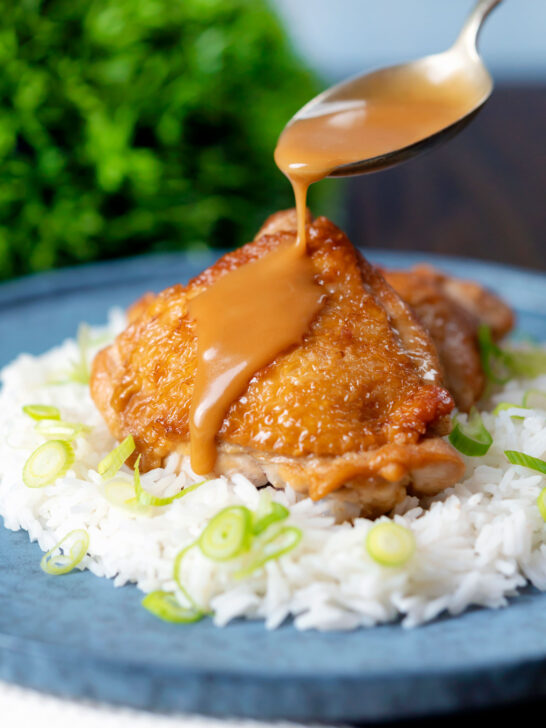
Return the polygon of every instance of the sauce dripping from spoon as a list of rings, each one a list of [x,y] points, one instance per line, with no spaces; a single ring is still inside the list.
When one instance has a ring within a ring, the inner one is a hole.
[[[464,72],[453,72],[443,81],[409,68],[394,67],[368,75],[342,85],[337,94],[329,95],[327,101],[312,103],[303,109],[287,126],[280,137],[275,152],[275,161],[291,183],[294,190],[298,220],[298,245],[305,249],[306,196],[310,184],[325,178],[337,168],[364,160],[378,158],[416,143],[451,125],[469,113],[479,102],[483,95],[483,88]]]
[[[339,166],[377,157],[410,145],[447,127],[466,114],[478,103],[482,90],[462,74],[452,73],[442,82],[416,71],[404,73],[398,68],[381,71],[342,85],[336,97],[323,103],[312,103],[297,115],[282,132],[275,153],[275,161],[291,182],[294,189],[298,220],[297,237],[293,244],[284,244],[261,257],[222,275],[209,287],[189,302],[189,314],[196,321],[198,343],[196,376],[190,414],[190,448],[192,469],[200,475],[213,471],[216,458],[216,438],[231,404],[244,393],[252,377],[288,348],[301,342],[322,305],[323,292],[314,279],[313,265],[307,251],[306,230],[306,198],[309,185],[329,175]]]

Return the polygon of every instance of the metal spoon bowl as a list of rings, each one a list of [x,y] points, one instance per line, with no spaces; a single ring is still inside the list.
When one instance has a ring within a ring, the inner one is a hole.
[[[437,84],[439,90],[456,77],[463,79],[472,92],[471,107],[457,120],[434,133],[407,146],[384,154],[337,167],[330,172],[329,177],[345,177],[383,169],[396,165],[456,135],[476,116],[490,96],[493,89],[493,80],[482,61],[477,49],[477,40],[485,18],[501,0],[479,0],[468,17],[455,43],[445,52],[427,56],[412,62],[397,65],[355,77],[331,87],[310,101],[294,116],[290,123],[297,120],[329,113],[352,99],[364,97],[366,88],[373,88],[382,83],[403,83],[407,80],[422,78]]]

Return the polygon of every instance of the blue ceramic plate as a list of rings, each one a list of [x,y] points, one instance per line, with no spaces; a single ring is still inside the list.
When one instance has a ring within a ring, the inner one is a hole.
[[[111,582],[80,572],[54,579],[39,571],[40,551],[24,532],[12,533],[0,527],[0,678],[67,696],[81,696],[155,710],[181,710],[224,716],[362,721],[399,718],[501,704],[528,697],[546,696],[546,596],[529,589],[502,611],[474,609],[457,618],[446,618],[408,632],[396,624],[348,633],[298,633],[290,623],[271,633],[261,623],[237,622],[224,629],[216,629],[209,620],[183,627],[160,622],[140,607],[141,594],[134,587],[114,588]],[[146,290],[159,290],[176,281],[184,281],[213,261],[209,255],[193,257],[176,254],[95,265],[27,278],[0,286],[0,366],[22,352],[39,353],[73,334],[79,322],[103,323],[109,306],[128,304]],[[517,308],[520,330],[546,341],[546,276],[474,261],[439,258],[432,261],[452,274],[476,278],[502,293]],[[392,267],[410,265],[425,256],[366,252],[371,259]]]

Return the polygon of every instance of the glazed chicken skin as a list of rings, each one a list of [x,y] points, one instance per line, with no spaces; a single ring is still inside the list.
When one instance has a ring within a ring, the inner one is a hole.
[[[317,500],[333,492],[338,499],[354,503],[366,517],[387,512],[409,492],[430,496],[459,480],[465,467],[455,450],[440,437],[448,432],[454,401],[442,383],[441,365],[430,337],[409,308],[380,275],[353,247],[345,235],[326,218],[308,222],[308,252],[326,300],[300,345],[287,350],[253,376],[244,395],[231,404],[217,437],[216,475],[242,472],[258,486],[268,482],[281,489],[287,484]],[[159,466],[172,452],[189,453],[189,417],[195,371],[197,346],[195,324],[188,315],[188,301],[229,271],[267,254],[278,246],[295,242],[295,214],[290,211],[271,216],[253,242],[225,256],[186,285],[175,285],[156,295],[148,295],[130,310],[128,328],[94,359],[90,390],[112,433],[119,439],[132,433],[144,470]]]
[[[502,338],[513,327],[514,319],[511,309],[495,295],[474,282],[456,279],[442,273],[427,265],[419,265],[407,271],[381,271],[387,281],[411,307],[432,338],[437,348],[443,370],[445,383],[460,410],[467,411],[482,397],[485,385],[485,378],[482,366],[478,341],[478,328],[481,323],[488,325],[495,340]]]

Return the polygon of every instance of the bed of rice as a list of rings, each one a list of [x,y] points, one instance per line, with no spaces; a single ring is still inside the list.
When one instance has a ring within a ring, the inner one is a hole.
[[[483,418],[495,441],[485,457],[466,459],[467,469],[463,481],[424,504],[409,496],[391,516],[414,532],[417,552],[403,568],[382,567],[369,558],[364,543],[372,522],[363,518],[350,523],[336,523],[328,501],[314,503],[290,491],[280,492],[267,487],[273,499],[291,508],[288,523],[301,528],[304,537],[294,550],[242,580],[233,579],[234,564],[213,562],[193,548],[183,560],[182,575],[185,586],[199,604],[213,611],[215,624],[222,627],[237,616],[264,620],[267,628],[275,628],[291,615],[297,629],[351,629],[401,618],[404,627],[414,627],[444,612],[456,615],[471,605],[501,608],[527,581],[546,591],[546,525],[535,502],[546,481],[546,476],[508,463],[503,451],[512,448],[543,459],[546,455],[546,410],[503,410],[496,416],[484,411]],[[87,387],[77,383],[55,384],[78,353],[74,339],[38,357],[23,355],[3,369],[0,399],[0,512],[8,529],[25,529],[45,552],[73,529],[86,529],[90,539],[89,552],[80,565],[97,575],[113,578],[118,587],[133,581],[145,592],[158,589],[175,591],[172,572],[175,555],[199,535],[211,517],[225,506],[243,504],[254,511],[264,494],[242,476],[214,479],[166,507],[152,509],[152,515],[134,515],[106,500],[96,465],[116,445],[89,396]],[[71,470],[53,485],[36,490],[25,487],[20,473],[29,454],[44,441],[20,407],[31,402],[58,406],[64,420],[91,425],[92,431],[75,441],[76,461]],[[142,475],[142,486],[154,494],[169,495],[198,480],[185,460],[173,455],[163,467]],[[500,401],[521,402],[524,392],[531,387],[546,391],[546,375],[533,380],[513,380],[491,397],[490,408]],[[112,335],[123,326],[123,315],[113,311],[108,326],[93,333]],[[128,481],[132,471],[124,466]]]

